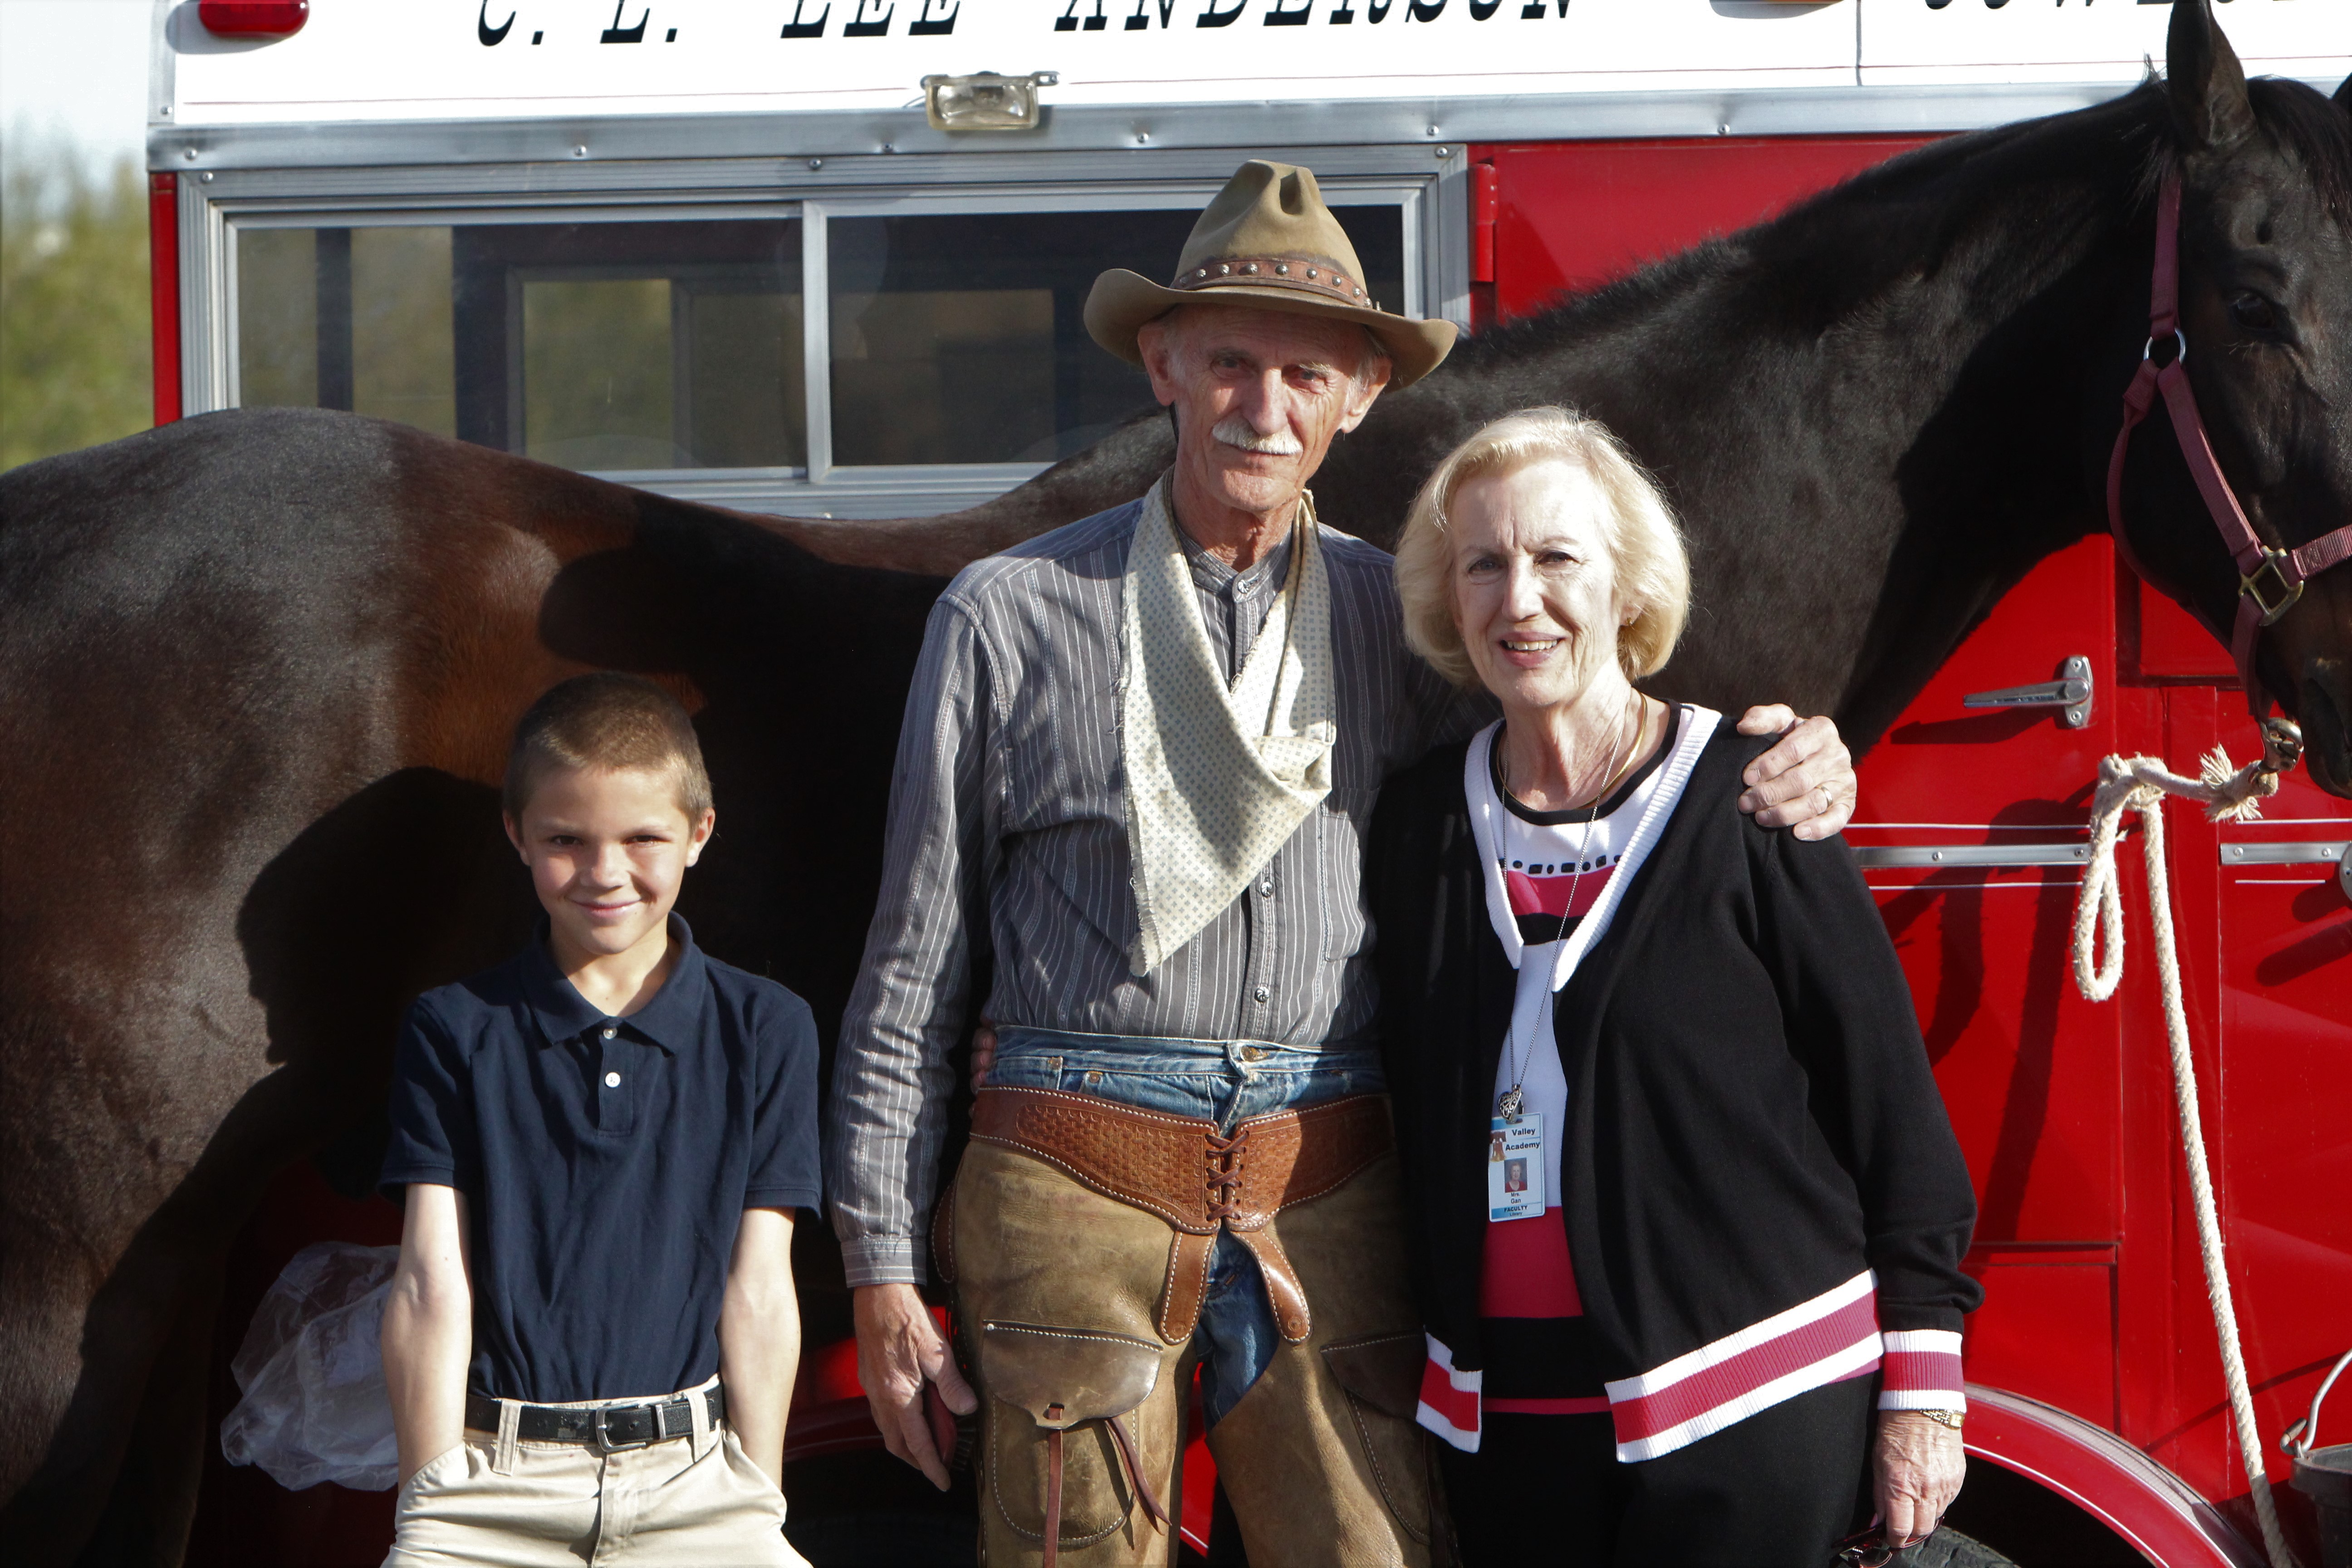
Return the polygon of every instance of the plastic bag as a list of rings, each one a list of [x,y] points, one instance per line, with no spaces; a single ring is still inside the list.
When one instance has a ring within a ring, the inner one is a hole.
[[[383,1312],[400,1249],[328,1241],[298,1252],[265,1296],[231,1368],[244,1396],[222,1423],[222,1451],[232,1465],[257,1465],[288,1489],[300,1490],[328,1480],[356,1489],[390,1489],[397,1480],[397,1449],[379,1341]]]

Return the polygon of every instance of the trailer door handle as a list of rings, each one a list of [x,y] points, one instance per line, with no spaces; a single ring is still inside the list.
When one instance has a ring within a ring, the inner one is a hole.
[[[2065,659],[2060,668],[2057,679],[2045,683],[1969,693],[1963,700],[1964,708],[1975,709],[2059,708],[2058,722],[2062,728],[2079,729],[2088,724],[2095,688],[2088,658],[2075,655]]]

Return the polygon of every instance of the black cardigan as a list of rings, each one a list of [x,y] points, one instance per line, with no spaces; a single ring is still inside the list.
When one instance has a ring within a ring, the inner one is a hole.
[[[1676,807],[1604,932],[1557,1000],[1556,1038],[1570,1089],[1561,1186],[1570,1254],[1601,1376],[1615,1381],[1649,1370],[1874,1269],[1881,1328],[1958,1330],[1982,1293],[1958,1268],[1976,1215],[1971,1183],[1929,1068],[1908,989],[1877,910],[1842,838],[1808,843],[1755,824],[1736,807],[1745,764],[1769,745],[1723,725],[1703,751]],[[1386,783],[1378,805],[1366,867],[1381,965],[1382,1042],[1404,1170],[1415,1284],[1426,1324],[1465,1372],[1480,1368],[1479,1282],[1486,1220],[1486,1161],[1499,1052],[1512,1008],[1515,976],[1494,932],[1463,784],[1465,743],[1454,743]]]

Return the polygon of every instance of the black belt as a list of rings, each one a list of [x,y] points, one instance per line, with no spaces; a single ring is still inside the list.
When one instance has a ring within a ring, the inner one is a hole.
[[[523,1405],[516,1436],[530,1441],[593,1444],[607,1449],[636,1447],[691,1434],[690,1394],[635,1405],[584,1407]],[[467,1428],[493,1433],[499,1430],[500,1411],[498,1399],[469,1393],[466,1401],[465,1420]],[[715,1427],[725,1416],[723,1388],[715,1384],[704,1394],[711,1425]]]

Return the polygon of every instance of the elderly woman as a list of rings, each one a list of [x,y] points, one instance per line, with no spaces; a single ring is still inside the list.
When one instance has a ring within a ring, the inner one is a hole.
[[[1969,1179],[1930,1074],[1902,972],[1845,846],[1759,829],[1733,807],[1740,771],[1759,748],[1706,709],[1647,698],[1633,684],[1665,665],[1687,613],[1688,567],[1667,506],[1622,448],[1596,421],[1549,407],[1515,414],[1481,430],[1437,468],[1413,505],[1395,563],[1411,644],[1440,671],[1493,692],[1505,718],[1386,784],[1370,856],[1382,973],[1384,1051],[1405,1168],[1412,1248],[1430,1342],[1419,1418],[1446,1441],[1446,1483],[1467,1559],[1474,1563],[1829,1564],[1857,1523],[1848,1560],[1875,1560],[1934,1530],[1962,1474],[1959,1326],[1981,1292],[1958,1268],[1975,1215]]]

